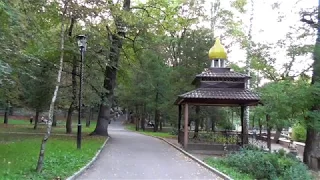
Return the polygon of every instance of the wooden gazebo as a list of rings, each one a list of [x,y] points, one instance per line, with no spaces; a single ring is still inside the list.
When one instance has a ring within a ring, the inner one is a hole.
[[[188,145],[188,123],[189,105],[208,106],[241,106],[241,124],[242,128],[241,137],[241,144],[248,144],[248,128],[246,123],[244,120],[244,112],[245,106],[254,106],[259,104],[260,99],[258,95],[246,88],[246,83],[249,77],[245,74],[238,73],[225,66],[225,60],[227,60],[227,55],[224,48],[220,43],[220,39],[216,39],[214,46],[209,50],[209,59],[212,60],[210,68],[206,69],[200,74],[197,74],[192,84],[196,86],[195,90],[179,95],[175,103],[179,107],[178,130],[180,135],[183,130],[183,139],[179,138],[179,142],[184,146],[185,150]],[[182,106],[184,106],[184,130],[181,129]]]

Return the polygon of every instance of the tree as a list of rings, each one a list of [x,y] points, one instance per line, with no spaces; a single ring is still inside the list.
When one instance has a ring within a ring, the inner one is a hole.
[[[49,119],[47,125],[47,129],[46,134],[45,134],[41,144],[39,156],[37,164],[36,170],[39,174],[42,171],[44,162],[44,156],[46,143],[48,140],[51,134],[52,124],[54,112],[55,103],[58,93],[61,80],[61,78],[63,67],[64,51],[65,31],[65,26],[64,22],[68,7],[69,0],[65,0],[63,6],[62,14],[61,18],[61,22],[60,41],[60,57],[59,70],[58,70],[56,83],[49,109]]]
[[[303,159],[304,163],[308,165],[308,167],[312,169],[317,170],[319,169],[319,165],[318,160],[320,157],[320,150],[319,152],[320,146],[320,136],[319,129],[317,125],[319,123],[317,119],[319,118],[318,112],[319,110],[319,101],[315,101],[312,103],[314,103],[310,109],[310,116],[306,119],[307,121],[307,133],[306,144],[305,146]],[[316,88],[314,88],[313,97],[315,99],[319,99],[318,96],[318,86],[320,75],[320,27],[318,23],[319,21],[320,15],[319,6],[320,8],[320,3],[319,1],[317,12],[317,17],[318,15],[317,21],[313,21],[311,20],[306,22],[311,25],[316,25],[317,33],[317,37],[314,49],[313,56],[314,60],[313,65],[312,78],[311,85]],[[304,20],[304,16],[303,19],[301,20]]]
[[[45,62],[41,63],[39,68],[39,66],[35,66],[32,70],[30,70],[32,74],[28,74],[32,77],[26,76],[21,76],[20,79],[22,90],[22,96],[24,96],[19,99],[23,102],[23,104],[32,109],[36,111],[34,129],[36,129],[38,124],[39,114],[45,110],[47,110],[46,109],[50,102],[51,91],[53,90],[53,86],[54,82],[51,69],[49,67]]]
[[[97,123],[95,130],[90,134],[94,135],[103,135],[108,136],[108,126],[110,119],[111,113],[111,109],[113,104],[114,98],[114,91],[116,83],[116,79],[118,68],[119,61],[120,57],[120,51],[122,47],[123,43],[123,39],[126,33],[125,30],[126,26],[123,17],[119,16],[116,12],[112,12],[117,7],[112,1],[108,3],[113,8],[110,13],[113,13],[114,22],[116,27],[116,32],[114,33],[107,27],[108,32],[111,43],[109,57],[108,55],[108,60],[109,64],[106,67],[105,72],[104,87],[106,91],[102,94],[101,98],[101,102],[99,112]],[[130,12],[130,6],[131,0],[125,0],[123,3],[123,12]]]

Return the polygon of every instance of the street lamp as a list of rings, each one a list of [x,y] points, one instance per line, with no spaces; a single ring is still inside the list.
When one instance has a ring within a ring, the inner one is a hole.
[[[78,106],[78,117],[77,134],[77,149],[81,149],[81,132],[82,126],[81,121],[82,103],[82,94],[83,76],[83,69],[84,53],[86,50],[86,44],[87,46],[86,40],[86,36],[84,35],[78,35],[77,38],[78,42],[78,46],[81,54],[81,59],[79,71],[80,77],[79,95]]]

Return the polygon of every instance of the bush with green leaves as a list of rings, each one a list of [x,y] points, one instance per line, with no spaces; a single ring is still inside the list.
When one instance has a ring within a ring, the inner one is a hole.
[[[305,142],[306,138],[306,129],[303,125],[299,124],[298,124],[294,126],[292,132],[292,136],[294,141],[303,142]]]
[[[220,144],[236,144],[238,140],[238,137],[234,135],[228,135],[226,132],[225,134],[220,132],[213,133],[209,133],[205,132],[207,133],[200,133],[199,135],[200,139],[205,140],[203,141],[210,142]]]
[[[228,167],[231,167],[242,173],[253,175],[252,176],[257,179],[261,179],[276,180],[274,179],[287,180],[291,179],[298,180],[311,180],[312,178],[311,174],[308,171],[306,166],[301,162],[298,159],[287,156],[287,154],[282,152],[282,151],[274,153],[270,153],[262,150],[252,150],[249,148],[244,148],[239,152],[229,155],[225,158],[221,159],[219,163],[221,163]]]
[[[178,129],[176,128],[172,128],[170,134],[173,135],[178,135],[179,133]]]
[[[223,130],[234,130],[235,128],[235,127],[231,121],[223,121],[218,124]]]

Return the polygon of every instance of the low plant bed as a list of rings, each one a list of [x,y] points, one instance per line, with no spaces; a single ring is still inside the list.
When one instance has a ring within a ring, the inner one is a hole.
[[[227,156],[223,158],[208,158],[204,161],[209,165],[228,175],[234,179],[249,180],[249,179],[284,180],[309,180],[313,179],[311,173],[304,164],[294,157],[282,150],[276,153],[271,153],[256,149],[243,149],[236,153]]]
[[[240,142],[240,135],[236,133],[232,132],[219,131],[215,132],[210,132],[202,131],[198,133],[198,134],[195,138],[194,136],[194,132],[189,132],[189,140],[190,142],[199,143],[205,143],[203,142],[210,144],[236,144]]]
[[[136,131],[136,128],[134,124],[128,124],[126,125],[126,129],[127,129],[131,131],[139,132],[139,133],[147,135],[152,136],[163,138],[177,138],[177,135],[174,135],[169,132],[158,132],[144,131],[141,129],[138,131]]]
[[[36,165],[38,158],[42,136],[36,135],[6,134],[0,134],[0,176],[4,179],[40,179],[64,179],[69,176],[70,176],[88,163],[94,156],[106,139],[105,137],[101,137],[83,136],[82,149],[78,150],[76,147],[76,141],[75,137],[67,136],[52,136],[47,143],[45,155],[45,162],[43,171],[40,173],[35,172]]]

